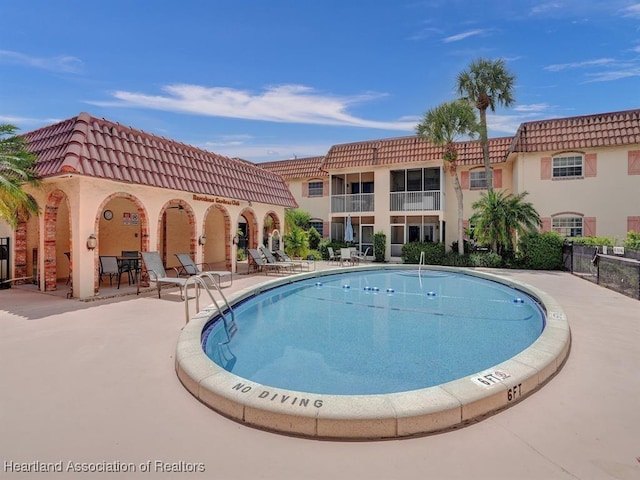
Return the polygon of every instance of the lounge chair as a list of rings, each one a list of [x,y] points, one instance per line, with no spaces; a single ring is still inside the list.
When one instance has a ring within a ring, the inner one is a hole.
[[[158,292],[158,297],[161,298],[161,289],[162,285],[169,285],[178,286],[180,289],[180,295],[184,300],[184,294],[183,290],[188,280],[187,278],[179,277],[169,277],[164,268],[162,261],[158,252],[142,252],[141,254],[147,271],[149,276],[149,280],[156,283]]]
[[[230,287],[233,282],[232,272],[212,270],[207,263],[199,264],[195,264],[190,255],[185,253],[175,254],[181,265],[178,269],[178,276],[191,276],[205,273],[214,277],[217,281],[218,286],[221,286],[221,281],[222,277],[228,277]],[[198,267],[203,267],[206,269],[202,270]]]
[[[272,253],[264,246],[259,246],[259,250],[269,265],[270,264],[276,265],[283,269],[287,269],[292,272],[295,265],[293,262],[278,261]]]
[[[264,272],[266,276],[270,270],[274,271],[279,272],[281,267],[279,265],[275,264],[268,263],[261,253],[256,249],[247,249],[249,256],[249,267],[251,268],[252,264],[258,270]]]
[[[293,260],[282,250],[278,249],[275,253],[279,259],[283,262],[287,262],[291,263],[300,268],[301,272],[304,267],[307,271],[311,271],[311,265],[314,265],[315,270],[315,265],[313,260]]]

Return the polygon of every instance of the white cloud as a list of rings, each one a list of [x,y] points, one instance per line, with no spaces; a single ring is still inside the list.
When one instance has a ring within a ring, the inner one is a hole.
[[[519,112],[527,113],[536,112],[541,112],[546,111],[550,108],[548,104],[542,103],[540,104],[519,105],[513,108],[514,111]]]
[[[301,85],[282,85],[267,87],[261,92],[254,92],[226,87],[206,87],[198,85],[176,84],[162,87],[164,94],[156,95],[124,91],[117,91],[112,94],[117,102],[91,101],[87,103],[101,106],[118,107],[135,107],[208,116],[275,122],[360,127],[391,130],[413,131],[414,122],[368,120],[348,114],[348,107],[380,98],[386,95],[375,93],[368,93],[346,97],[319,93],[312,88]]]
[[[554,64],[544,67],[545,70],[556,72],[568,69],[585,68],[585,67],[602,66],[611,65],[609,64],[615,63],[615,60],[611,58],[602,58],[598,59],[590,60],[579,62],[574,62],[562,64]]]
[[[621,12],[622,16],[625,17],[636,18],[640,19],[640,3],[638,3],[623,9]]]
[[[473,30],[461,33],[444,38],[443,41],[445,43],[449,43],[459,41],[474,36],[481,35],[487,32],[487,30],[481,29]]]
[[[71,56],[59,56],[48,58],[32,57],[19,52],[4,50],[0,50],[0,63],[10,63],[57,72],[68,73],[80,73],[82,69],[83,65],[82,61],[75,57]]]
[[[620,69],[612,70],[598,73],[588,74],[586,76],[590,78],[585,83],[599,82],[612,81],[632,77],[640,77],[640,66],[635,66],[635,67]]]
[[[222,155],[233,158],[241,158],[256,162],[272,161],[325,155],[333,144],[328,143],[326,144],[255,144],[223,145],[216,141],[212,141],[193,145],[201,148]]]
[[[554,2],[546,3],[534,6],[530,11],[530,15],[543,15],[549,13],[547,12],[556,11],[564,6],[562,4]]]

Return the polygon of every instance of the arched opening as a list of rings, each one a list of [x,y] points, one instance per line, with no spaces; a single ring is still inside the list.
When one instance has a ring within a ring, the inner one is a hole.
[[[55,190],[48,197],[44,210],[44,248],[42,252],[38,251],[37,246],[32,247],[32,268],[35,274],[38,265],[44,265],[43,275],[37,275],[44,280],[44,291],[55,291],[59,282],[70,283],[70,276],[72,271],[71,258],[71,231],[69,202],[66,194],[60,190]],[[27,244],[32,245],[31,240],[34,236],[28,232],[27,237]],[[43,261],[38,261],[41,254]]]
[[[159,223],[158,250],[166,268],[178,267],[180,264],[175,256],[176,253],[187,253],[193,258],[195,258],[196,250],[196,231],[195,216],[191,207],[185,202],[181,200],[171,200],[165,204],[160,213]]]
[[[208,264],[212,270],[231,270],[232,266],[231,257],[231,247],[230,242],[231,234],[231,220],[227,210],[223,207],[219,205],[212,205],[207,211],[205,216],[203,232],[206,237],[206,242],[203,248],[203,262]]]

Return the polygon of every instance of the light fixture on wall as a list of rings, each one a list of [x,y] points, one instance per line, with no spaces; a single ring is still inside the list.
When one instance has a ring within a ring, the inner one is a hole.
[[[207,240],[206,235],[203,234],[202,236],[201,234],[198,240],[199,245],[203,246],[205,245]]]
[[[97,240],[96,235],[92,232],[87,239],[86,245],[88,250],[94,250],[97,246]]]
[[[233,238],[232,241],[234,245],[238,245],[239,241],[239,237],[236,233]]]

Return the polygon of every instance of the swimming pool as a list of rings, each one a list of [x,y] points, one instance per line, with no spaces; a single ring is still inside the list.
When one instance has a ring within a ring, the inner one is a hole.
[[[348,268],[347,278],[335,276],[336,271],[318,271],[274,280],[257,288],[246,289],[229,299],[235,310],[240,332],[224,347],[224,330],[211,324],[215,317],[213,310],[200,312],[184,329],[177,346],[176,369],[180,380],[193,395],[222,414],[249,425],[265,429],[312,437],[364,439],[411,436],[460,426],[511,405],[537,389],[559,369],[567,355],[570,342],[569,327],[561,307],[546,293],[487,273],[449,268],[431,269],[417,276],[414,267],[369,266]],[[488,290],[474,290],[479,277],[492,280]],[[284,318],[256,315],[257,311],[278,311]],[[302,332],[311,333],[303,343],[291,343]],[[346,357],[346,372],[337,367]],[[219,365],[206,357],[203,345]],[[347,349],[336,349],[337,343],[347,345]],[[442,373],[434,374],[435,366],[442,367]],[[375,376],[382,381],[364,382]],[[485,326],[477,328],[480,318]],[[481,364],[473,362],[481,355]],[[462,370],[451,368],[462,364]]]
[[[339,273],[316,280],[310,279],[278,287],[251,298],[235,308],[235,319],[242,331],[228,344],[223,322],[212,322],[203,333],[203,347],[207,356],[227,371],[263,385],[313,393],[344,395],[382,394],[420,389],[445,383],[488,368],[512,357],[532,344],[544,329],[544,315],[536,301],[528,295],[505,285],[461,273],[381,270]]]

